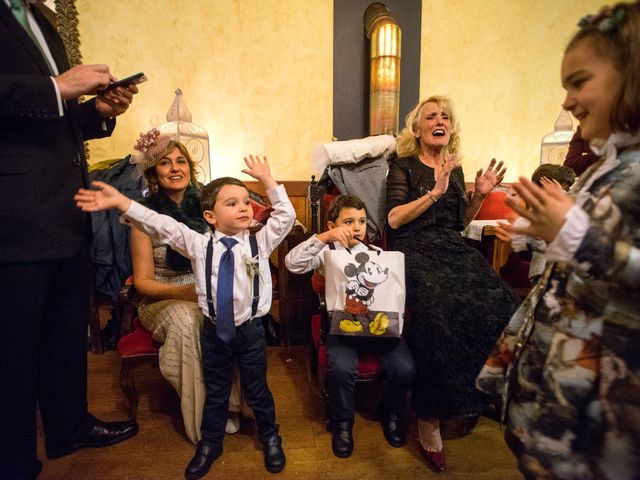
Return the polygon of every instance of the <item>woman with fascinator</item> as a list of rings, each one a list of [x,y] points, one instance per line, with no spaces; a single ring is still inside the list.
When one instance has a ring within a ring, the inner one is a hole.
[[[144,297],[138,309],[140,322],[153,336],[155,340],[162,343],[159,353],[159,363],[162,374],[177,391],[181,399],[181,408],[186,435],[194,444],[200,440],[200,426],[205,398],[201,359],[200,337],[203,315],[197,301],[194,276],[190,261],[167,246],[154,242],[148,235],[135,228],[131,228],[131,246],[134,286]],[[148,184],[149,194],[140,202],[149,208],[178,220],[196,231],[204,233],[208,227],[203,217],[199,196],[200,186],[196,180],[195,166],[185,146],[153,128],[137,140],[133,160]],[[229,406],[230,414],[226,430],[228,434],[238,432],[241,400],[239,376],[235,373]]]

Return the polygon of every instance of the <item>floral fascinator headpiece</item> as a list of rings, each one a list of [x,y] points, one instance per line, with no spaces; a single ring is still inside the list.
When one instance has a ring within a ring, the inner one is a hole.
[[[626,9],[622,6],[613,10],[609,7],[603,7],[597,15],[587,15],[581,18],[577,25],[581,28],[592,26],[597,28],[603,33],[615,32],[626,17]]]
[[[136,165],[138,172],[142,175],[144,171],[156,165],[164,155],[167,147],[172,139],[168,134],[162,134],[157,128],[153,128],[145,133],[141,133],[139,138],[133,147],[137,152],[133,154],[130,161]]]

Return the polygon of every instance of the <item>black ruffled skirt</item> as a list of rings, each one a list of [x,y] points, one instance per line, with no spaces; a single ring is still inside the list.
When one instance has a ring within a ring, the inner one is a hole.
[[[412,401],[418,417],[449,417],[481,413],[484,400],[474,386],[475,379],[497,339],[520,301],[509,287],[498,277],[484,257],[477,250],[467,245],[458,231],[432,226],[410,237],[395,239],[392,249],[402,251],[405,255],[407,287],[407,307],[410,316],[405,331],[405,337],[416,362],[417,374],[413,390]]]

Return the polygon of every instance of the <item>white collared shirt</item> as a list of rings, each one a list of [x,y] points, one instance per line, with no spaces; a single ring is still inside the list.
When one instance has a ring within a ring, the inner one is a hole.
[[[215,306],[217,294],[217,281],[220,259],[226,248],[219,240],[225,236],[219,232],[209,232],[202,234],[190,229],[182,223],[147,208],[132,200],[130,208],[122,217],[123,222],[131,224],[150,236],[167,245],[191,260],[194,272],[199,305],[205,316],[209,316],[206,294],[205,266],[206,250],[209,239],[213,236],[212,278],[211,276],[212,298]],[[295,221],[295,211],[283,186],[280,185],[267,191],[268,196],[274,210],[263,228],[255,234],[259,253],[259,292],[260,296],[256,316],[266,315],[271,307],[272,295],[271,271],[269,265],[269,257],[290,231]],[[251,260],[251,250],[249,240],[250,231],[246,230],[232,237],[239,242],[232,248],[234,255],[234,313],[236,327],[250,319],[253,291],[253,283],[246,264]]]
[[[48,45],[44,38],[42,32],[31,11],[31,6],[26,2],[27,14],[27,19],[34,35],[39,45],[41,51],[45,56],[50,66],[53,70],[54,75],[58,75],[59,73],[57,66],[52,56]],[[60,116],[64,116],[64,108],[60,92],[57,84],[53,76],[50,76],[51,80],[53,84],[55,92]],[[9,0],[4,0],[7,7],[11,8]]]

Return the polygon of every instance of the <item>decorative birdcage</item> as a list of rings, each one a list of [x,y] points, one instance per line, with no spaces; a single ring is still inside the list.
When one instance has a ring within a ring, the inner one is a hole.
[[[183,99],[181,89],[178,88],[175,92],[175,98],[166,116],[167,122],[157,127],[161,132],[169,135],[173,138],[185,145],[196,167],[198,181],[207,184],[211,179],[211,172],[209,148],[209,139],[208,132],[203,128],[191,122],[192,115]]]
[[[549,133],[542,138],[541,149],[540,164],[550,163],[562,165],[565,159],[568,150],[569,144],[574,134],[573,127],[573,123],[569,114],[566,110],[562,109],[554,125],[554,131]]]

